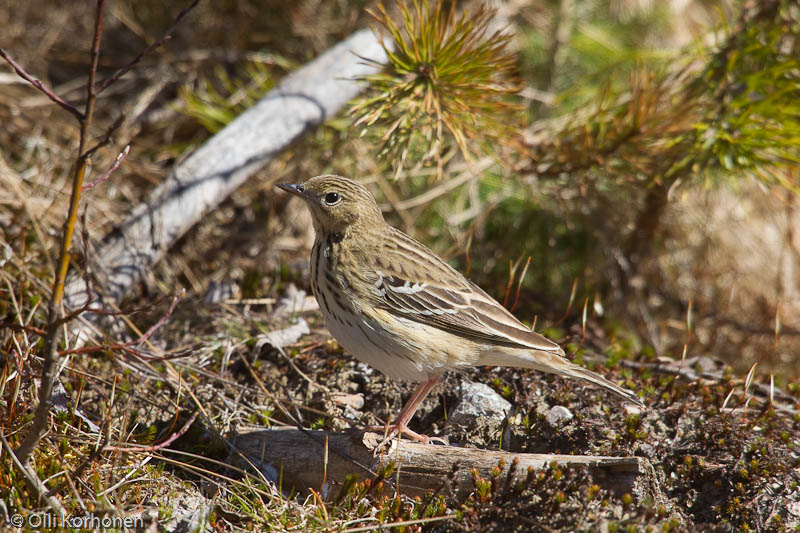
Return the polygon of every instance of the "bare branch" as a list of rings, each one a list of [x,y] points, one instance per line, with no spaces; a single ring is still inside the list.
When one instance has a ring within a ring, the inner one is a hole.
[[[171,37],[171,34],[179,23],[199,2],[199,0],[194,0],[191,4],[180,12],[173,21],[161,38],[150,45],[125,66],[121,68],[100,84],[95,94],[99,94],[133,68],[142,58],[151,53]]]
[[[18,75],[47,96],[52,101],[75,116],[79,121],[83,121],[84,115],[75,107],[64,100],[47,87],[39,80],[29,74],[12,58],[8,54],[4,49],[0,48],[0,56],[7,61]]]
[[[117,157],[111,167],[102,175],[88,184],[83,186],[82,190],[85,191],[93,188],[97,185],[107,180],[118,167],[128,154],[130,150],[130,145],[127,145],[123,150]]]
[[[144,446],[140,447],[136,446],[127,447],[115,446],[103,447],[103,451],[137,452],[153,452],[164,448],[168,446],[178,438],[184,434],[198,417],[199,412],[196,412],[182,427],[181,429],[173,434],[163,442],[159,444],[151,446]]]
[[[174,311],[178,302],[185,296],[185,289],[182,289],[181,292],[175,295],[167,312],[145,333],[132,344],[137,345],[142,343],[149,339],[155,331],[163,325],[166,320]]]
[[[124,114],[120,114],[114,122],[106,131],[101,140],[96,143],[93,147],[88,149],[84,154],[84,156],[89,157],[95,153],[96,151],[110,143],[113,133],[119,128],[126,118]]]

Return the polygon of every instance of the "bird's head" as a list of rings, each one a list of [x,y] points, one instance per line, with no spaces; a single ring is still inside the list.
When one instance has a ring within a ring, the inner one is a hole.
[[[375,199],[366,187],[353,180],[338,175],[324,175],[311,178],[300,184],[277,184],[278,187],[303,199],[308,206],[311,212],[315,230],[324,234],[333,233],[345,236],[349,234],[355,229],[361,231],[381,228],[385,222]]]

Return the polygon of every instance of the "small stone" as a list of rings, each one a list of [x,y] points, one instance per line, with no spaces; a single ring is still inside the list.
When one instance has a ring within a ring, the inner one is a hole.
[[[634,405],[625,405],[624,408],[624,412],[626,416],[640,415],[642,413],[642,409],[638,406]]]
[[[356,410],[360,410],[364,406],[365,402],[363,394],[359,393],[354,394],[339,392],[334,392],[331,396],[332,400],[337,404],[344,406],[349,406]]]
[[[788,503],[787,508],[787,514],[786,519],[782,525],[783,525],[786,531],[794,530],[800,526],[800,501]]]
[[[209,285],[206,292],[203,297],[204,304],[217,304],[234,297],[240,295],[241,291],[238,285],[232,280],[225,280],[218,282],[212,281]]]
[[[649,444],[643,443],[639,443],[637,450],[637,454],[651,459],[655,457],[656,453],[655,447]]]
[[[546,413],[545,417],[547,421],[550,425],[555,427],[564,423],[570,420],[574,417],[570,410],[563,406],[554,406]]]
[[[479,419],[483,419],[488,422],[494,421],[498,424],[502,422],[511,408],[511,404],[486,384],[478,383],[463,382],[460,388],[461,400],[450,415],[449,420],[455,424],[468,425]]]
[[[371,377],[375,376],[376,372],[373,368],[368,365],[359,362],[355,366],[355,371],[357,375],[361,376],[363,382],[368,382]]]
[[[788,513],[794,516],[799,517],[800,517],[800,501],[798,502],[794,502],[790,503],[787,505],[787,509]]]

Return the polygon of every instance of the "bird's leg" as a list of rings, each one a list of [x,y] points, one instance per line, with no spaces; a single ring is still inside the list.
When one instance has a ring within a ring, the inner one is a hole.
[[[376,449],[379,450],[397,434],[405,435],[413,439],[427,444],[432,440],[430,437],[416,433],[407,427],[408,422],[410,421],[420,405],[437,383],[439,379],[438,375],[437,377],[419,383],[419,384],[397,417],[388,429],[386,437]],[[442,439],[434,438],[443,442]]]
[[[413,417],[418,408],[430,392],[434,387],[438,381],[438,377],[419,383],[411,396],[393,423],[389,431],[393,434],[398,432],[425,443],[429,440],[427,436],[420,435],[408,429],[407,425]]]

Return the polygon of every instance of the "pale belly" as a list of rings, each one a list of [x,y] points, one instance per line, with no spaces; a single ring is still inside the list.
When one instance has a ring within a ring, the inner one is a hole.
[[[330,333],[345,350],[359,360],[378,370],[392,379],[415,381],[423,381],[444,372],[445,368],[436,368],[424,363],[424,346],[413,346],[408,342],[400,342],[374,321],[366,318],[362,315],[348,313],[335,304],[330,304],[330,308],[321,304],[322,313]]]
[[[321,242],[316,242],[311,257],[312,290],[318,302],[327,326],[332,335],[348,353],[393,379],[413,381],[424,381],[440,375],[447,370],[472,365],[479,359],[478,347],[461,338],[438,329],[379,309],[372,309],[369,317],[364,314],[359,303],[348,299],[345,295],[352,295],[352,289],[344,290],[347,283],[336,272],[336,262],[327,255]]]

